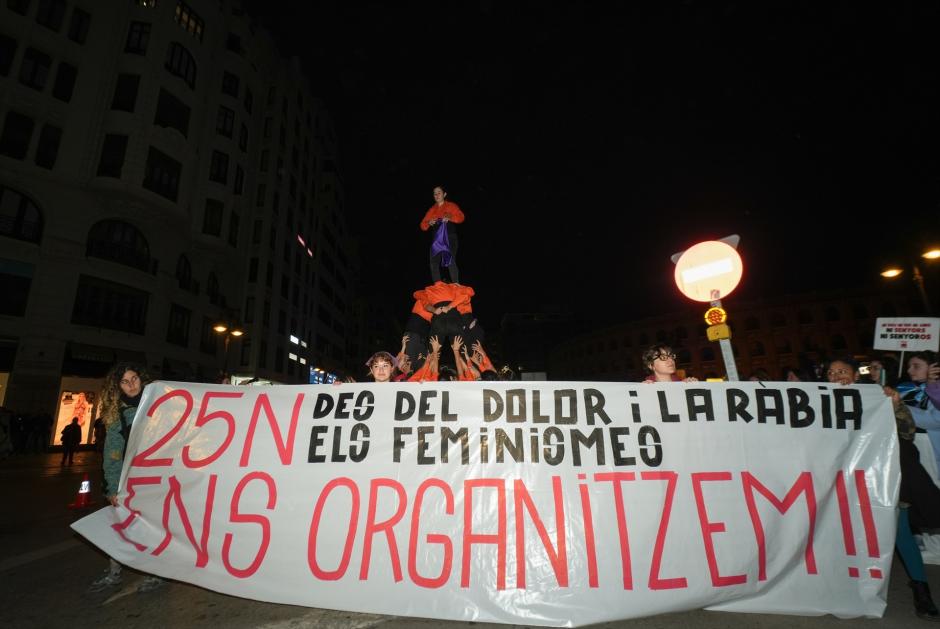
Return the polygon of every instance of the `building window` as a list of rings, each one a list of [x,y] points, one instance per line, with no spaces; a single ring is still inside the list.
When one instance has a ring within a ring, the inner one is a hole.
[[[72,96],[77,75],[77,69],[73,66],[64,62],[59,62],[55,82],[53,88],[52,95],[56,98],[64,102],[70,102]]]
[[[107,134],[105,136],[98,168],[97,175],[117,178],[121,177],[123,165],[127,148],[128,136],[123,135]]]
[[[207,235],[220,236],[221,232],[224,207],[222,202],[214,199],[207,199],[205,204],[204,217],[202,232]]]
[[[140,76],[133,74],[119,74],[116,82],[114,94],[111,106],[111,110],[116,110],[130,112],[134,112],[139,86]]]
[[[0,137],[0,154],[17,159],[24,159],[27,153],[35,123],[32,118],[13,111],[8,111],[5,118],[4,128]]]
[[[211,355],[217,354],[218,340],[219,336],[213,329],[214,323],[212,319],[204,315],[200,331],[200,350],[204,353]]]
[[[49,74],[51,66],[51,59],[48,55],[33,48],[26,48],[21,65],[20,78],[20,82],[37,90],[42,91],[46,84]]]
[[[246,340],[242,342],[240,364],[243,366],[247,366],[250,362],[251,344],[251,340]]]
[[[0,294],[4,295],[0,302],[0,315],[20,317],[25,315],[34,267],[29,264],[20,261],[10,260],[0,258]]]
[[[221,105],[218,110],[216,132],[224,136],[231,138],[233,134],[235,111]]]
[[[188,340],[191,315],[192,311],[177,304],[173,303],[170,310],[166,340],[170,343],[186,347],[188,346]]]
[[[150,146],[146,166],[143,187],[156,193],[174,202],[177,200],[181,166],[180,162]]]
[[[210,272],[207,279],[207,294],[212,305],[219,305],[221,301],[221,296],[218,279],[214,272]]]
[[[259,163],[259,171],[263,173],[268,171],[269,165],[269,151],[264,149],[261,153]]]
[[[853,315],[856,320],[862,320],[868,318],[868,310],[865,305],[860,303],[853,304]]]
[[[174,21],[178,23],[183,29],[200,41],[203,39],[204,25],[203,21],[189,6],[182,2],[178,2],[175,10]]]
[[[42,214],[37,206],[30,198],[11,188],[0,186],[0,235],[10,238],[36,243],[40,243],[43,227]]]
[[[264,205],[266,198],[266,184],[258,184],[256,192],[256,206],[260,207]]]
[[[192,272],[191,265],[186,255],[180,255],[177,263],[175,276],[178,282],[179,287],[184,290],[189,290],[192,285]]]
[[[40,133],[35,159],[36,165],[51,170],[54,166],[56,161],[62,134],[62,129],[49,124],[44,124]]]
[[[258,365],[257,365],[259,369],[267,369],[267,341],[262,340],[259,345]]]
[[[248,281],[253,283],[257,281],[258,272],[259,264],[259,260],[256,256],[250,259],[249,265],[248,276]]]
[[[228,240],[229,244],[233,247],[237,247],[239,227],[239,215],[233,211],[230,216]]]
[[[154,120],[156,126],[175,129],[181,133],[185,139],[188,134],[188,127],[190,116],[190,108],[171,93],[161,88]]]
[[[250,88],[246,88],[245,96],[243,101],[244,107],[247,113],[250,114],[252,113],[253,103],[253,96],[252,92]]]
[[[97,222],[89,231],[86,246],[86,256],[108,260],[147,272],[151,271],[151,259],[148,242],[135,226],[119,220],[110,219]]]
[[[715,356],[713,348],[709,347],[705,347],[701,349],[700,355],[703,362],[711,362],[715,360]]]
[[[825,317],[826,321],[831,322],[838,321],[842,318],[838,308],[834,306],[828,306],[825,310]]]
[[[750,355],[755,357],[764,356],[766,352],[764,345],[761,341],[757,340],[752,340],[750,344]]]
[[[783,314],[778,312],[771,313],[771,323],[772,327],[776,328],[785,327],[787,323],[786,318]]]
[[[222,86],[221,90],[223,94],[229,95],[238,99],[239,85],[239,79],[237,75],[224,71],[222,79]]]
[[[69,39],[79,44],[84,44],[87,38],[91,18],[90,14],[75,6],[72,12],[68,34]]]
[[[80,275],[71,321],[75,324],[87,325],[137,334],[144,334],[149,294],[132,287],[85,275]]]
[[[134,54],[145,55],[148,47],[151,28],[151,24],[144,22],[134,21],[131,22],[125,47],[125,52]]]
[[[0,33],[0,76],[8,76],[10,70],[14,59],[17,48],[17,40]]]
[[[220,151],[214,150],[212,155],[210,167],[209,180],[223,184],[227,184],[227,176],[229,164],[229,155]]]
[[[244,171],[240,165],[236,165],[235,173],[235,177],[233,190],[234,194],[239,195],[243,194],[244,184]]]
[[[243,123],[240,129],[239,143],[239,147],[242,152],[247,152],[248,142],[248,127]]]
[[[65,0],[39,0],[39,4],[36,17],[36,22],[56,32],[59,31],[62,25],[66,8]]]
[[[194,59],[187,49],[177,42],[171,42],[168,49],[166,58],[165,67],[170,73],[183,79],[190,88],[194,88],[195,84],[197,68],[196,63]]]
[[[812,313],[808,310],[801,310],[798,314],[798,321],[801,325],[805,325],[813,323],[813,317]]]
[[[239,55],[243,55],[244,51],[241,42],[241,38],[235,33],[230,32],[227,34],[226,45],[227,50],[231,51]]]
[[[749,331],[756,330],[760,329],[760,324],[758,318],[754,316],[750,316],[745,319],[745,323],[744,328]]]

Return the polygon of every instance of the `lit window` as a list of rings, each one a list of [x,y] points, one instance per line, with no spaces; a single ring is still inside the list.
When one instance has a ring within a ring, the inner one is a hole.
[[[299,342],[299,338],[293,335],[290,335],[289,339],[292,344],[298,344]]]
[[[204,28],[204,22],[189,6],[182,2],[178,2],[175,11],[174,20],[186,31],[191,35],[202,41]]]
[[[288,358],[292,361],[297,361],[298,359],[297,355],[293,353],[289,353],[288,356]]]

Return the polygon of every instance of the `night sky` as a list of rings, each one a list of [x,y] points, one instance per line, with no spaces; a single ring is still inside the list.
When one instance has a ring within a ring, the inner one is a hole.
[[[264,0],[246,6],[275,36],[284,54],[297,54],[335,119],[349,225],[361,244],[364,282],[373,299],[388,299],[404,320],[412,292],[428,282],[428,237],[417,225],[432,202],[431,187],[441,183],[468,217],[459,232],[461,281],[475,288],[474,308],[492,326],[505,313],[561,309],[600,324],[684,309],[702,310],[677,293],[670,255],[704,239],[740,234],[746,277],[733,298],[759,299],[779,293],[880,284],[880,262],[896,253],[916,254],[924,243],[940,241],[940,39],[937,34],[940,4],[881,3],[877,11],[849,3],[656,2],[625,5],[579,2],[279,2]],[[926,272],[928,291],[940,292],[940,260]]]

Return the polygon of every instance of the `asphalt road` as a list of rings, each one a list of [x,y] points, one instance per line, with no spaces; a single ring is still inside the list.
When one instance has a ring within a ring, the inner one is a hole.
[[[87,587],[107,566],[107,558],[72,532],[68,524],[81,515],[67,509],[85,473],[89,473],[93,486],[99,486],[99,457],[93,452],[80,452],[72,467],[61,467],[58,454],[18,456],[0,462],[0,629],[66,629],[97,628],[145,629],[167,627],[245,629],[355,629],[380,626],[384,629],[423,628],[500,628],[504,625],[384,616],[265,603],[220,594],[187,584],[172,582],[146,595],[135,591],[143,575],[126,570],[124,583],[101,594],[88,594]],[[894,629],[938,626],[915,617],[908,582],[899,561],[893,562],[887,612],[882,619],[840,620],[830,616],[812,617],[694,611],[604,624],[597,627],[641,629],[669,629],[673,628],[720,629],[752,628],[767,629],[816,629],[856,627]],[[928,565],[927,572],[936,592],[940,595],[940,566]]]

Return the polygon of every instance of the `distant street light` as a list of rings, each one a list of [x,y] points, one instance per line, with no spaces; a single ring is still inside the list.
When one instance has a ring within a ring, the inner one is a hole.
[[[211,328],[217,333],[224,336],[224,355],[222,372],[227,378],[228,374],[228,367],[229,345],[232,337],[238,338],[244,335],[244,331],[236,324],[229,322],[219,322]]]
[[[912,279],[917,288],[927,314],[932,314],[932,308],[925,287],[924,279],[919,267],[916,263],[911,263]],[[880,276],[890,279],[897,277],[903,274],[904,270],[899,266],[889,266],[880,272]],[[940,248],[931,248],[921,254],[921,257],[927,260],[935,260],[940,258]]]

